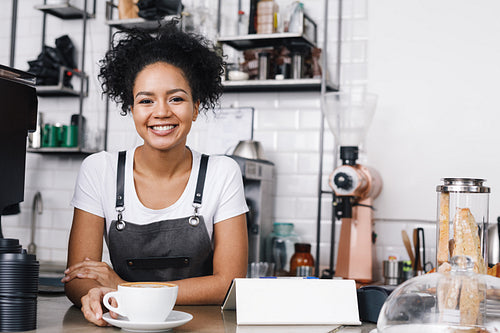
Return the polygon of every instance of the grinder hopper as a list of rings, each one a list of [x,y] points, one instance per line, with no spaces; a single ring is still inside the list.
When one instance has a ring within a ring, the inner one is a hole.
[[[329,183],[334,193],[333,205],[336,218],[342,221],[335,276],[356,280],[362,282],[370,282],[372,278],[372,219],[373,201],[380,193],[382,186],[382,181],[377,171],[364,165],[357,164],[359,147],[363,144],[368,128],[371,123],[375,109],[377,99],[376,95],[362,92],[344,92],[324,94],[324,110],[326,119],[340,149],[341,166],[337,167],[331,174]],[[333,266],[329,269],[333,272]]]
[[[342,146],[355,146],[359,147],[363,144],[366,134],[373,118],[377,101],[377,95],[361,91],[359,92],[342,92],[328,93],[324,95],[324,114],[330,129],[335,137],[337,145]]]

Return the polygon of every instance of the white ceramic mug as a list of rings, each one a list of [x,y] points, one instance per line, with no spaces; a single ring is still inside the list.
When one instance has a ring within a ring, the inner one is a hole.
[[[140,322],[164,322],[174,307],[177,296],[178,286],[170,283],[156,282],[129,282],[118,285],[118,291],[110,292],[104,296],[103,301],[104,306],[110,310],[120,315],[128,317],[129,321]],[[111,306],[109,298],[114,298],[117,303],[117,307]]]

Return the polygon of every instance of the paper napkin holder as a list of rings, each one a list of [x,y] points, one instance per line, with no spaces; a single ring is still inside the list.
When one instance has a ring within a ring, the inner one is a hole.
[[[236,310],[236,324],[241,325],[328,325],[332,324],[353,325],[360,325],[355,280],[337,280],[290,278],[238,278],[233,280],[220,310]]]

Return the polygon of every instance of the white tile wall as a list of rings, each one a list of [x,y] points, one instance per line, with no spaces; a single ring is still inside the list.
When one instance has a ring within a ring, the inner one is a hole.
[[[442,165],[435,165],[422,150],[430,147],[444,135],[439,131],[444,126],[428,127],[427,118],[430,113],[436,115],[435,121],[446,122],[451,115],[440,115],[433,103],[440,100],[439,87],[434,93],[425,95],[425,109],[410,111],[410,104],[421,97],[413,85],[411,93],[401,87],[410,99],[403,101],[394,97],[392,90],[402,85],[397,82],[405,73],[400,68],[392,69],[393,59],[391,53],[399,49],[398,45],[387,43],[373,29],[398,31],[399,26],[390,26],[390,21],[402,13],[390,11],[396,0],[377,1],[377,6],[369,6],[367,0],[344,0],[342,46],[342,82],[346,85],[375,85],[383,100],[382,109],[378,110],[367,143],[369,161],[379,167],[384,180],[384,190],[376,202],[377,257],[379,261],[390,255],[406,256],[401,239],[401,229],[409,230],[422,225],[426,230],[429,258],[433,257],[431,246],[435,241],[432,221],[428,223],[418,219],[433,220],[435,210],[434,187],[439,180],[439,175],[430,179],[428,173],[418,176],[422,168],[432,168],[442,176],[447,176],[456,169]],[[315,255],[319,151],[320,109],[319,94],[315,92],[293,93],[225,93],[222,102],[223,106],[252,106],[256,109],[254,138],[262,142],[267,157],[275,163],[274,221],[279,222],[293,222],[304,240],[312,243]],[[81,158],[28,154],[27,161],[25,201],[21,204],[22,214],[1,218],[6,237],[19,238],[24,246],[28,245],[32,199],[36,191],[42,191],[44,211],[38,220],[35,239],[40,260],[64,261],[72,213],[69,203]],[[85,111],[103,115],[104,107],[97,78],[98,62],[107,48],[108,29],[104,22],[104,2],[98,1],[97,17],[89,21],[85,69],[91,78],[89,95],[84,104]],[[15,68],[27,70],[27,60],[35,59],[40,51],[41,37],[41,13],[33,8],[43,0],[25,0],[19,2],[17,47]],[[109,150],[123,149],[139,143],[130,118],[120,116],[112,102],[108,141]],[[77,102],[71,99],[39,98],[40,109],[53,121],[67,122],[70,114],[77,112]],[[64,33],[69,33],[79,51],[81,47],[81,22],[49,18],[47,26],[47,43],[52,45],[54,39]],[[331,205],[329,196],[323,196],[321,212],[321,265],[327,265],[330,246]],[[0,63],[8,65],[10,38],[10,4],[0,14],[0,59]],[[326,130],[325,136],[324,173],[321,178],[324,190],[328,190],[328,176],[334,164],[332,135]],[[481,83],[496,86],[497,75],[493,79],[485,74],[472,81],[466,79],[455,95],[464,95],[474,85]],[[323,18],[320,0],[305,0],[306,7],[317,20],[322,32]],[[398,63],[412,68],[411,74],[416,75],[427,68],[424,59],[413,59],[405,64],[406,59],[398,59]],[[489,126],[481,122],[476,123],[475,130],[480,131],[486,127],[491,134],[478,136],[477,145],[485,139],[496,139],[494,125],[499,122],[489,121]],[[333,32],[336,24],[337,1],[330,1],[329,24]],[[480,104],[481,94],[475,90],[477,103],[468,102],[468,110],[487,106]],[[456,13],[467,13],[467,7],[462,0],[459,7],[448,1]],[[338,42],[336,34],[330,34],[328,38],[329,47],[332,51]],[[452,71],[471,73],[463,70],[472,63],[462,63],[445,73]],[[375,82],[369,77],[370,61],[375,62]],[[470,26],[482,19],[478,15],[463,21]],[[421,146],[421,135],[434,136],[433,142],[427,139],[425,148]],[[499,158],[487,160],[478,159],[478,164],[488,163],[492,168]],[[491,28],[480,32],[475,36],[484,36],[500,30]],[[458,112],[463,122],[470,118],[468,113]],[[489,1],[489,5],[495,7],[489,13],[498,12],[499,5]],[[330,65],[337,60],[331,52],[327,58]],[[426,45],[430,55],[439,51]],[[498,55],[498,46],[491,46],[490,50]],[[488,178],[499,178],[489,169]],[[424,1],[430,13],[432,1]],[[336,238],[340,231],[340,223],[336,222]],[[434,23],[446,20],[444,16],[434,19]],[[483,62],[484,54],[476,57],[477,62]],[[412,200],[406,200],[401,193],[409,194]],[[434,73],[423,76],[432,81]],[[415,189],[419,189],[417,197],[410,194]],[[440,108],[445,108],[447,103],[439,102]],[[375,13],[375,23],[372,22],[371,12]],[[401,35],[399,40],[404,41],[408,36]],[[377,51],[370,57],[371,47]],[[384,77],[384,73],[390,73],[389,80]],[[461,107],[455,103],[452,111]],[[392,162],[395,155],[398,163]]]

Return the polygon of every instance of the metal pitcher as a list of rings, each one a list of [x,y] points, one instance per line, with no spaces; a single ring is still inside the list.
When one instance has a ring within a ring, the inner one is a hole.
[[[500,217],[497,218],[497,223],[490,225],[488,229],[488,263],[493,264],[500,262],[500,225]]]

